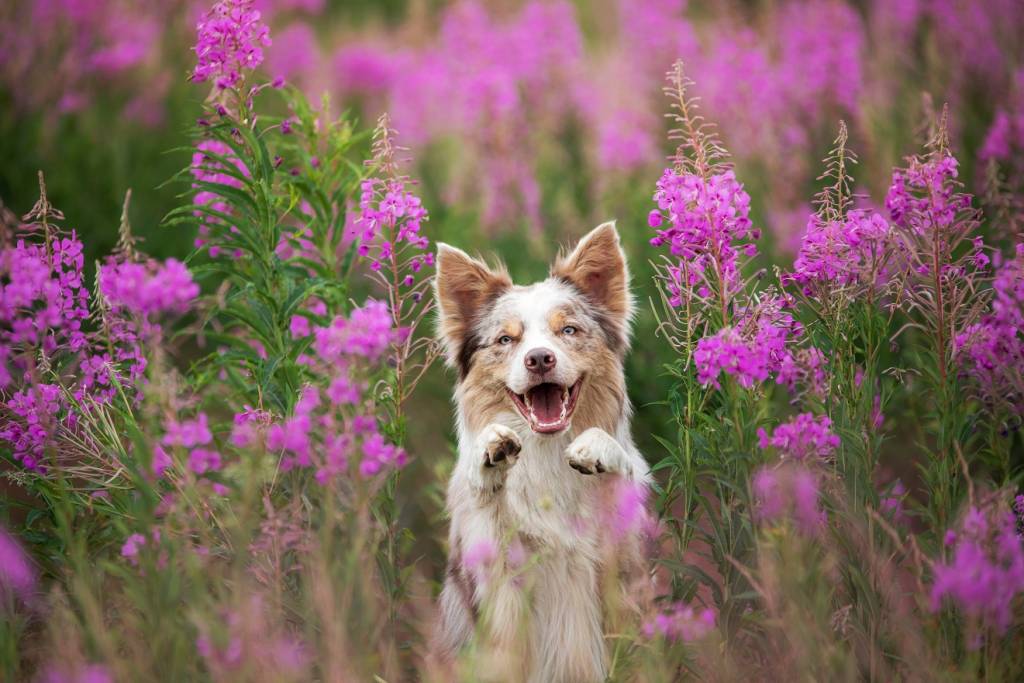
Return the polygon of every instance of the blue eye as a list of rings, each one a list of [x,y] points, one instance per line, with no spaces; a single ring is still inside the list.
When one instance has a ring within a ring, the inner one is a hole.
[[[502,345],[507,345],[512,343],[512,338],[508,335],[503,335],[498,339],[498,343]]]
[[[576,326],[565,326],[562,330],[562,334],[567,335],[572,335],[576,334],[577,330]]]

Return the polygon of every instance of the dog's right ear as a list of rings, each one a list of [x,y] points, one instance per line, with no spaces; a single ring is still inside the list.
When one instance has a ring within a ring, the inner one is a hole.
[[[512,281],[505,270],[493,270],[481,261],[473,258],[461,250],[439,242],[436,263],[435,292],[438,306],[439,334],[444,345],[449,364],[458,368],[462,377],[467,374],[472,357],[480,344],[474,333],[474,325],[481,311],[486,305],[512,286]]]

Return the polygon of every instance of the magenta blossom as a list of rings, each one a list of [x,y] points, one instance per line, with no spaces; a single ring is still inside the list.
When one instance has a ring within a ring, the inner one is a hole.
[[[36,573],[27,556],[17,541],[4,528],[0,527],[0,598],[9,593],[24,599],[28,598],[35,590],[37,578]]]
[[[954,547],[951,560],[935,563],[931,598],[933,610],[938,610],[945,600],[953,602],[973,622],[972,627],[983,626],[1002,634],[1011,626],[1013,618],[1013,605],[1016,596],[1024,592],[1024,544],[1017,530],[1016,517],[1011,513],[1002,514],[997,510],[971,507],[961,523],[960,533],[954,533],[948,544]],[[980,646],[980,638],[971,641],[975,647]]]
[[[756,255],[756,246],[750,241],[758,237],[749,218],[750,198],[731,170],[713,176],[706,182],[696,175],[667,169],[659,180],[654,198],[659,210],[650,214],[647,222],[657,229],[657,236],[650,240],[653,246],[667,246],[670,253],[685,264],[685,280],[682,284],[689,288],[695,288],[700,299],[707,298],[711,291],[719,291],[726,300],[740,289],[739,257]]]
[[[110,262],[100,267],[98,278],[99,291],[115,309],[123,309],[142,317],[167,313],[184,313],[199,293],[199,287],[194,282],[191,274],[183,263],[172,258],[161,264],[154,261],[144,263],[128,262]]]
[[[759,446],[763,449],[773,447],[783,456],[798,460],[823,459],[829,458],[840,443],[840,438],[831,431],[831,420],[826,416],[815,416],[811,413],[802,413],[777,427],[770,436],[762,427],[758,429]]]
[[[643,629],[645,635],[649,638],[658,635],[670,640],[679,640],[688,642],[701,639],[714,630],[716,623],[716,616],[714,610],[709,608],[698,610],[693,607],[682,602],[676,602],[665,611],[660,612],[644,624]]]
[[[826,517],[819,504],[819,485],[816,475],[810,470],[802,466],[778,467],[772,468],[766,466],[757,470],[753,477],[751,486],[755,500],[755,518],[763,522],[781,522],[787,520],[792,521],[798,530],[805,534],[812,535],[818,532],[824,525]]]
[[[262,48],[271,44],[268,27],[261,21],[261,13],[253,7],[253,0],[220,0],[207,12],[197,26],[197,42],[194,49],[197,57],[197,63],[191,78],[196,82],[213,81],[216,87],[221,90],[233,87],[242,79],[244,72],[253,70],[261,64],[264,57]]]

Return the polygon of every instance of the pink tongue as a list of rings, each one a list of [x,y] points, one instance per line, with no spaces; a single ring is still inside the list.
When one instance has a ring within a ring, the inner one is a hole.
[[[562,389],[559,385],[545,383],[537,386],[529,391],[529,396],[533,412],[541,423],[552,423],[560,419],[562,406],[561,401]]]

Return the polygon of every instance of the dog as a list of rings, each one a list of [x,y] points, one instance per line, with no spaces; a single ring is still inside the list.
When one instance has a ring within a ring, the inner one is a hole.
[[[623,360],[629,346],[633,307],[626,259],[613,221],[593,229],[570,252],[559,254],[546,280],[527,286],[514,285],[504,267],[493,268],[450,245],[438,244],[435,287],[440,337],[448,364],[459,374],[454,396],[457,414],[458,457],[446,494],[450,522],[448,571],[439,600],[438,650],[451,659],[468,650],[479,654],[472,675],[479,680],[586,683],[606,680],[609,658],[606,631],[613,610],[627,614],[640,609],[638,600],[631,598],[629,584],[643,581],[642,526],[631,522],[637,515],[621,507],[642,506],[650,480],[650,469],[632,441]]]

